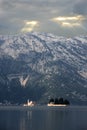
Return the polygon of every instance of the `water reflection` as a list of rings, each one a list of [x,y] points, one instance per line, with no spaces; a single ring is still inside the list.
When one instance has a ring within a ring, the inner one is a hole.
[[[15,130],[13,129],[17,130],[15,129],[20,129],[19,126],[19,113],[15,111],[14,112],[6,111],[0,111],[0,130]]]
[[[87,111],[83,111],[73,110],[75,111],[67,110],[60,110],[62,109],[58,110],[57,109],[55,110],[49,110],[45,109],[47,110],[29,110],[25,111],[27,110],[19,111],[20,110],[16,111],[0,111],[0,130],[87,130],[87,123],[86,125],[87,119]]]
[[[32,129],[32,111],[24,111],[20,113],[20,120],[19,118],[20,122],[19,120],[20,124],[20,130],[27,130],[28,127],[30,130]]]

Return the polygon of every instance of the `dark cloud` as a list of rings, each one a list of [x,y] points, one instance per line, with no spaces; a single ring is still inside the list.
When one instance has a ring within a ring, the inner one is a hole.
[[[15,8],[15,6],[16,0],[10,0],[12,1],[6,0],[2,0],[4,1],[0,0],[0,7],[3,11],[4,10],[8,11],[10,9]]]
[[[74,29],[69,28],[67,29],[60,26],[60,24],[50,21],[50,19],[61,16],[72,16],[77,14],[81,14],[83,15],[87,14],[87,0],[0,0],[0,33],[15,33],[20,32],[23,27],[25,26],[25,22],[23,21],[38,21],[40,24],[36,29],[35,31],[48,32],[50,32],[59,35],[73,35],[80,32],[84,32],[84,29],[79,27],[80,29],[77,28],[77,30],[75,33]],[[86,24],[87,20],[85,19],[84,23],[82,20],[82,23],[85,27],[86,29]]]
[[[87,15],[87,0],[79,0],[74,6],[73,12],[79,14],[83,15]]]

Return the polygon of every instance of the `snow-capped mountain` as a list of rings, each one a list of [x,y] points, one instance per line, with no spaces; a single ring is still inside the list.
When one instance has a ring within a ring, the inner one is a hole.
[[[76,103],[80,102],[81,103],[86,104],[87,100],[87,46],[87,36],[81,36],[72,38],[68,38],[55,36],[51,34],[43,33],[31,32],[33,33],[29,33],[12,36],[4,36],[0,35],[0,102],[7,100],[7,101],[22,102],[26,100],[28,98],[41,101],[47,101],[48,98],[53,97],[63,97],[67,98],[72,101],[70,102]]]

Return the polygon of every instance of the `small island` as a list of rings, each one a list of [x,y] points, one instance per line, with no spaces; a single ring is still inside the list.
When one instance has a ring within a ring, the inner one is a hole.
[[[31,107],[35,105],[35,102],[31,101],[30,102],[28,98],[26,105],[25,103],[23,106],[30,106]]]
[[[52,97],[47,105],[48,106],[65,106],[70,105],[70,103],[66,98],[65,100],[62,98],[57,99],[59,98],[57,98],[53,99]]]

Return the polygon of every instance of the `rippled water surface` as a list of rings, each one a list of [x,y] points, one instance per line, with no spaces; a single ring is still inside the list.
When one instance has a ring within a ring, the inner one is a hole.
[[[78,107],[73,106],[65,107],[52,107],[43,106],[39,107],[34,107],[30,108],[26,107],[0,107],[0,130],[87,130],[87,107],[82,107],[76,106]]]

